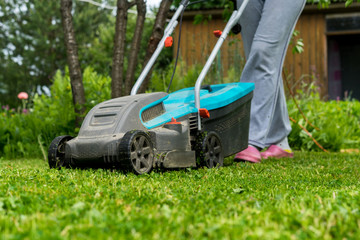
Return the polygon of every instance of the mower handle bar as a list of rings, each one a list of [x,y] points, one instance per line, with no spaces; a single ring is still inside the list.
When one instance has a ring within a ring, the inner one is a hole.
[[[237,24],[243,12],[249,1],[250,0],[244,0],[242,4],[238,10],[233,12],[227,24],[208,59],[197,80],[195,86],[195,106],[198,111],[198,130],[201,130],[201,119],[199,114],[200,104],[200,91],[201,85],[215,58],[222,45],[229,33],[232,27]],[[166,38],[170,36],[174,30],[178,23],[177,19],[178,19],[180,15],[183,10],[188,4],[189,0],[182,0],[177,10],[171,19],[166,28],[164,34],[157,47],[154,53],[144,68],[136,82],[131,91],[131,95],[135,95],[149,72],[154,64],[157,58],[163,49]]]
[[[197,108],[198,112],[198,130],[201,130],[201,118],[199,114],[200,106],[200,93],[201,85],[217,54],[233,26],[238,23],[243,12],[249,1],[250,0],[244,0],[242,4],[239,9],[239,10],[233,12],[221,35],[209,57],[196,82],[195,87],[195,107]]]
[[[164,47],[164,45],[166,38],[170,36],[173,32],[178,23],[177,19],[178,19],[181,13],[186,6],[188,4],[189,0],[182,0],[178,8],[171,19],[164,31],[164,34],[152,56],[144,68],[132,89],[130,95],[136,95],[138,90],[153,66],[157,58],[161,52]]]

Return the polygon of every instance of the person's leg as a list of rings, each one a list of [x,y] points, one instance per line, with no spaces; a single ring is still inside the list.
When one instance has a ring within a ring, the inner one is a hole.
[[[282,77],[280,77],[280,86],[278,90],[278,95],[275,104],[275,108],[272,121],[266,138],[265,144],[266,148],[272,145],[277,144],[283,149],[291,150],[287,142],[287,137],[291,130],[291,126],[290,124],[286,102],[286,98],[284,93],[284,89]],[[279,131],[280,128],[283,131]]]
[[[290,125],[288,121],[285,98],[283,92],[281,75],[282,67],[288,44],[290,38],[297,20],[305,4],[305,0],[265,0],[258,25],[250,47],[247,58],[247,62],[243,71],[241,79],[242,82],[254,82],[255,86],[254,95],[251,108],[250,125],[249,144],[263,149],[268,143],[274,139],[269,135],[274,133],[275,139],[281,136],[286,137],[290,130]],[[247,33],[246,26],[247,23],[246,15],[259,14],[256,12],[248,12],[252,9],[248,9],[241,19],[240,22],[243,28],[244,44],[245,52],[249,45]],[[263,2],[259,0],[257,2]]]
[[[261,18],[261,16],[263,9],[264,4],[264,0],[250,0],[243,13],[240,19],[242,40],[245,54],[245,58],[248,59],[249,56],[252,43]],[[237,0],[237,7],[240,7],[243,2],[243,0]]]
[[[253,40],[260,21],[263,8],[264,4],[264,0],[250,0],[243,13],[240,20],[241,28],[242,26],[241,32],[243,45],[245,54],[245,58],[248,59]],[[241,152],[237,153],[234,160],[247,161],[257,163],[261,161],[261,156],[259,151],[256,146],[250,146]],[[237,6],[240,7],[244,0],[237,0]]]

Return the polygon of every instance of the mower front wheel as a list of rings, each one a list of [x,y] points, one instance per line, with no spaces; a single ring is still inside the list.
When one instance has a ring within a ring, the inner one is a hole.
[[[51,143],[48,152],[48,163],[50,168],[55,168],[59,169],[62,167],[68,167],[69,164],[65,162],[65,148],[66,142],[72,139],[73,137],[66,135],[64,136],[59,136],[55,138],[54,139]]]
[[[148,173],[152,170],[153,166],[154,158],[154,151],[153,144],[148,134],[143,131],[139,130],[133,130],[135,131],[130,131],[125,134],[119,146],[120,155],[122,159],[124,167],[138,175]]]

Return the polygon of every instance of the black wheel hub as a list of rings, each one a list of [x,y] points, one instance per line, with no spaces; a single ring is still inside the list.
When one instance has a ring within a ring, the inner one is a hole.
[[[200,141],[201,143],[200,147],[197,151],[198,158],[199,156],[200,158],[200,164],[210,168],[223,166],[223,158],[222,147],[220,139],[216,133],[214,132],[210,132],[204,136],[204,134],[200,135],[201,136],[202,136]]]
[[[131,170],[137,174],[142,174],[150,172],[153,166],[154,152],[152,143],[149,136],[143,131],[138,130],[136,131],[126,133],[120,145],[120,150],[124,155],[124,162],[127,168]]]
[[[62,167],[68,167],[69,165],[70,164],[65,161],[65,150],[66,142],[72,139],[72,137],[70,136],[59,136],[54,139],[51,143],[48,152],[48,159],[49,167],[52,168],[56,168],[60,169]]]

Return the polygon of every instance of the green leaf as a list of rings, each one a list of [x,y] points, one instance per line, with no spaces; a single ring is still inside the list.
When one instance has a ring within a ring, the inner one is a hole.
[[[232,190],[234,191],[233,192],[237,194],[240,194],[244,192],[246,190],[241,188],[236,188]]]

